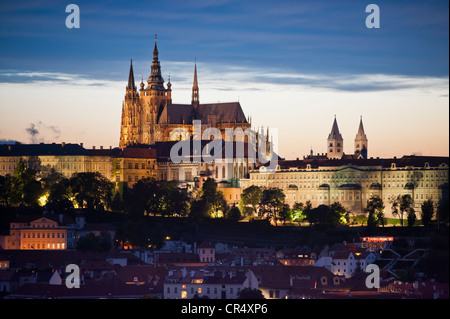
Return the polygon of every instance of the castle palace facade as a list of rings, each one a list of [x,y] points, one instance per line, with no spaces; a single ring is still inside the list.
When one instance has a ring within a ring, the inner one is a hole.
[[[197,69],[195,64],[192,92],[192,99],[190,104],[173,104],[171,94],[172,90],[170,80],[165,87],[158,55],[156,39],[153,54],[153,60],[151,64],[151,73],[147,80],[146,87],[142,79],[139,90],[135,85],[133,67],[131,61],[128,83],[122,107],[121,127],[119,148],[123,149],[128,146],[139,144],[154,145],[158,142],[163,142],[180,139],[180,136],[170,136],[173,130],[188,132],[192,136],[194,132],[194,120],[201,120],[201,131],[208,127],[214,127],[221,131],[223,139],[225,139],[225,130],[229,128],[234,130],[238,128],[245,130],[252,126],[246,118],[239,102],[203,104],[200,103],[199,94],[199,88],[197,80]]]

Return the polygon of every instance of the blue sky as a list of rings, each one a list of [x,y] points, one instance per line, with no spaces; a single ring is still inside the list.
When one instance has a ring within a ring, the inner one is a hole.
[[[365,11],[367,1],[265,1],[201,0],[169,1],[73,1],[80,6],[81,18],[81,29],[65,29],[65,6],[71,2],[61,1],[24,1],[1,3],[0,39],[2,46],[0,57],[0,68],[5,69],[60,72],[82,72],[94,77],[117,78],[121,76],[117,69],[109,67],[132,58],[139,60],[151,57],[154,34],[158,33],[163,52],[161,59],[176,61],[188,61],[219,62],[232,65],[279,68],[300,72],[323,73],[368,73],[379,72],[391,74],[448,76],[448,1],[374,1],[381,9],[381,29],[367,29],[364,22],[367,15]]]
[[[392,150],[384,155],[404,155],[395,153],[396,144],[411,144],[410,148],[397,151],[407,153],[418,152],[448,155],[448,123],[441,118],[447,116],[449,65],[449,1],[352,1],[311,1],[288,0],[276,1],[192,0],[177,1],[24,1],[0,3],[0,114],[9,114],[16,122],[14,126],[0,120],[0,139],[18,139],[28,143],[26,129],[31,124],[42,123],[42,127],[59,127],[58,138],[74,139],[82,137],[86,145],[117,144],[121,102],[124,92],[116,89],[126,85],[130,58],[134,60],[136,81],[149,76],[155,32],[158,34],[158,44],[164,79],[171,73],[175,103],[188,103],[194,60],[198,62],[201,97],[212,99],[240,101],[246,113],[251,115],[258,125],[278,127],[288,158],[307,154],[310,148],[325,152],[324,142],[336,113],[343,131],[348,126],[349,153],[361,114],[369,123],[365,124],[375,138],[380,119],[375,120],[374,115],[393,111],[389,101],[398,107],[393,114],[400,140],[392,142]],[[101,118],[110,134],[89,131],[92,121],[78,132],[64,115],[71,112],[72,103],[49,99],[43,94],[52,88],[66,90],[71,84],[81,89],[71,92],[70,99],[87,98],[78,102],[86,106],[90,118]],[[30,100],[16,101],[15,108],[23,110],[20,118],[8,107],[11,92],[24,92],[23,84],[43,95],[34,101],[42,112],[26,111],[30,106]],[[440,127],[426,129],[423,148],[416,137],[402,137],[404,121],[417,127],[424,125],[424,118],[416,114],[430,109],[426,124]],[[292,134],[302,136],[307,132],[300,130],[298,122],[304,120],[316,123],[318,135],[296,144],[294,152],[288,143]],[[381,13],[381,29],[367,29],[365,8],[368,3],[377,3]],[[65,8],[70,2],[80,6],[81,29],[67,29]],[[428,150],[427,138],[444,141]],[[314,99],[293,93],[319,91]],[[283,114],[292,114],[289,126],[282,123]],[[384,101],[383,105],[366,103],[368,99]],[[339,98],[329,93],[349,97],[338,104]],[[405,97],[420,94],[413,103]],[[401,115],[404,110],[413,110],[410,115]],[[268,117],[275,104],[277,111]],[[381,136],[378,142],[386,145]],[[94,108],[103,103],[105,108]],[[355,100],[361,101],[359,108]]]

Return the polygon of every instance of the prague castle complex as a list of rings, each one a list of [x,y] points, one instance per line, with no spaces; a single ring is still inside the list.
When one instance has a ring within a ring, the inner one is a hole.
[[[200,102],[200,96],[196,64],[194,70],[191,104],[173,104],[172,99],[172,85],[169,80],[166,86],[162,77],[156,38],[150,73],[146,85],[142,79],[138,89],[135,84],[133,66],[131,62],[122,110],[119,147],[85,149],[82,144],[54,143],[0,145],[0,175],[13,175],[19,161],[37,162],[41,174],[53,170],[67,177],[80,172],[99,172],[117,186],[121,183],[131,187],[142,178],[177,181],[181,187],[195,188],[200,177],[210,177],[229,187],[222,190],[229,205],[238,203],[241,190],[254,184],[262,189],[276,187],[282,189],[290,206],[297,202],[310,201],[313,206],[341,202],[348,211],[354,214],[362,214],[371,195],[379,195],[386,207],[386,216],[390,217],[389,199],[398,195],[411,194],[417,212],[424,201],[431,198],[436,204],[442,196],[443,189],[448,188],[448,157],[419,156],[404,156],[400,158],[382,158],[369,156],[368,141],[361,117],[354,141],[354,154],[344,154],[344,139],[340,133],[335,116],[330,135],[323,134],[326,153],[314,155],[312,151],[308,156],[294,160],[279,159],[276,170],[267,173],[243,159],[237,159],[226,165],[222,160],[209,164],[203,163],[177,164],[170,161],[170,148],[180,138],[170,136],[173,130],[181,128],[193,136],[195,120],[200,120],[202,132],[206,127],[216,127],[224,135],[226,128],[248,130],[252,125],[244,114],[239,102],[206,104]]]

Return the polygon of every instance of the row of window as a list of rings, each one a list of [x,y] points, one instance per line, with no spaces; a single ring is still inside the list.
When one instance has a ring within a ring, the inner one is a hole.
[[[256,179],[316,179],[318,180],[320,176],[318,174],[312,175],[308,172],[305,172],[305,174],[269,174],[271,175],[263,174],[251,174],[251,178]],[[343,174],[335,173],[330,175],[326,174],[322,176],[322,180],[333,179],[356,179],[379,178],[379,174],[367,174],[361,175]],[[445,178],[448,176],[448,172],[442,171],[438,172],[428,174],[428,173],[416,172],[406,173],[406,178],[411,178],[415,178],[419,180],[424,178]],[[403,173],[391,174],[384,174],[383,178],[389,179],[394,178],[405,178],[405,174]]]
[[[35,244],[31,243],[26,244],[22,245],[22,249],[65,249],[65,245],[64,243],[50,244],[51,243],[43,244],[39,243]]]
[[[65,233],[63,232],[54,232],[50,233],[48,232],[43,233],[37,232],[38,233],[30,232],[24,232],[22,238],[65,238]]]
[[[196,294],[194,293],[202,294],[203,291],[201,286],[196,288],[192,287],[190,289],[191,294]],[[229,287],[228,291],[230,294],[234,294],[235,290],[233,287]],[[170,286],[169,285],[166,289],[166,294],[170,294],[172,290]],[[210,287],[206,287],[206,294],[211,294],[211,289]],[[218,294],[218,288],[214,286],[213,290],[213,294]],[[178,287],[173,287],[173,293],[176,294],[178,293]],[[181,290],[186,292],[186,285],[182,285]],[[236,287],[236,292],[239,293],[241,289],[240,287]],[[223,292],[227,290],[223,287],[221,291],[222,292]]]
[[[149,161],[148,166],[146,166],[146,163],[134,163],[128,162],[128,166],[127,164],[128,169],[155,169],[155,164],[151,165]],[[120,165],[118,162],[116,165],[116,169],[120,169]]]

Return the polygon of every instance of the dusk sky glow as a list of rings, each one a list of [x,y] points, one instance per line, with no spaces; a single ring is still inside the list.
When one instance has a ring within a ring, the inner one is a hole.
[[[449,1],[396,1],[374,0],[380,9],[381,29],[368,29],[365,24],[367,1],[278,1],[192,0],[118,2],[114,1],[74,1],[80,8],[80,29],[69,29],[65,27],[66,7],[71,2],[26,0],[0,3],[0,140],[17,140],[24,143],[49,142],[83,143],[87,148],[93,145],[118,146],[119,140],[121,108],[127,82],[130,58],[133,62],[136,85],[149,76],[155,33],[157,33],[162,74],[166,82],[170,73],[173,103],[190,103],[194,64],[196,59],[201,103],[239,101],[246,115],[252,117],[255,129],[260,125],[278,129],[278,148],[281,156],[290,159],[307,155],[312,147],[314,153],[326,153],[326,140],[336,115],[344,141],[344,153],[353,153],[353,145],[361,115],[369,142],[369,156],[387,157],[413,154],[449,156]],[[30,128],[35,128],[38,133],[32,136]]]

